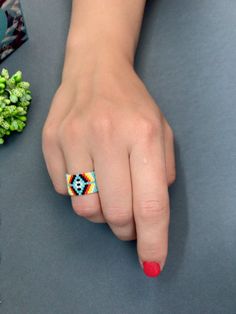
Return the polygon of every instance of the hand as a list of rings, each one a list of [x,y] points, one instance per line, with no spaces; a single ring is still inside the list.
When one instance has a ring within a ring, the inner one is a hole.
[[[159,263],[161,271],[166,261],[168,246],[168,230],[170,214],[168,188],[175,180],[175,167],[173,131],[161,112],[159,108],[135,72],[132,66],[123,58],[110,58],[91,53],[84,57],[80,65],[68,61],[64,68],[62,81],[53,99],[42,133],[42,148],[48,171],[55,189],[59,194],[68,195],[64,173],[72,174],[95,170],[99,193],[71,197],[72,207],[77,214],[97,223],[107,223],[116,236],[122,240],[130,240],[137,239],[137,250],[141,267],[144,261]],[[159,274],[158,264],[146,264],[144,271],[147,275],[154,276]],[[69,58],[75,59],[75,54],[71,53]]]

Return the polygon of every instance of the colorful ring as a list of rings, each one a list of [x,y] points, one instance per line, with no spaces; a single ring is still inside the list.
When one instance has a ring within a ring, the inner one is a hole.
[[[67,186],[69,195],[73,196],[78,195],[82,195],[94,193],[98,192],[98,188],[97,188],[95,172],[91,171],[92,172],[87,172],[75,174],[76,175],[66,174],[66,176]]]

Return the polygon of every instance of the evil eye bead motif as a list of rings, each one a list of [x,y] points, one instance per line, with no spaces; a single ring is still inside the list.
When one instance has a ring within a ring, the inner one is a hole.
[[[94,171],[90,171],[92,172],[87,172],[76,174],[66,174],[66,178],[68,191],[69,195],[73,196],[78,195],[83,195],[98,192],[95,173]]]

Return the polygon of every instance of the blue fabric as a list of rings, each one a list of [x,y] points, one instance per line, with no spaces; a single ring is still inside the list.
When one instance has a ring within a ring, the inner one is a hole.
[[[1,62],[10,55],[26,41],[28,40],[28,36],[23,15],[21,8],[21,2],[18,0],[0,0],[0,8],[1,6],[0,13],[0,62]]]

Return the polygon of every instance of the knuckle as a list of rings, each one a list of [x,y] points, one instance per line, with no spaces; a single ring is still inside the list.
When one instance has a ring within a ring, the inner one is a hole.
[[[153,244],[143,247],[140,251],[139,249],[139,256],[140,256],[142,260],[154,260],[165,261],[168,253],[167,250],[167,245],[163,246],[163,244],[160,248],[160,245],[156,244],[153,243]]]
[[[149,245],[142,248],[141,253],[140,251],[140,256],[141,254],[144,258],[147,257],[155,257],[158,253],[158,258],[160,253],[160,251],[159,253],[158,246],[154,244],[150,244],[149,242]]]
[[[87,218],[85,217],[90,217],[95,215],[96,213],[97,215],[98,210],[95,208],[90,206],[82,205],[78,204],[73,202],[72,205],[72,207],[75,213],[78,215]]]
[[[116,208],[109,208],[106,213],[106,218],[107,222],[113,225],[119,226],[123,226],[126,225],[131,222],[132,218],[131,214],[127,211],[122,210],[124,209]]]
[[[139,207],[139,214],[142,220],[150,220],[155,219],[155,218],[160,216],[164,216],[168,214],[169,208],[168,204],[166,204],[166,202],[155,199],[149,199],[151,200],[147,200],[141,203]]]
[[[169,185],[174,183],[176,180],[176,171],[175,170],[170,173],[172,174],[169,174],[169,176],[168,181]]]
[[[70,142],[69,143],[75,139],[77,139],[81,137],[81,127],[78,119],[72,118],[66,118],[61,124],[58,132],[60,140],[64,143],[66,142]]]
[[[63,195],[67,195],[67,189],[63,186],[59,184],[54,184],[54,188],[57,193]]]
[[[173,130],[167,122],[166,127],[166,131],[170,139],[174,140],[174,134]]]
[[[57,137],[56,127],[53,125],[45,125],[42,130],[42,140],[43,144],[46,148],[51,146],[55,141]]]
[[[160,123],[157,121],[153,119],[141,118],[139,118],[139,120],[137,123],[139,131],[139,136],[140,136],[145,139],[149,139],[157,136],[160,130]]]

